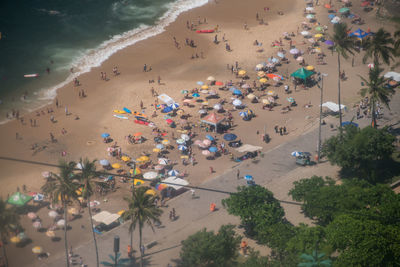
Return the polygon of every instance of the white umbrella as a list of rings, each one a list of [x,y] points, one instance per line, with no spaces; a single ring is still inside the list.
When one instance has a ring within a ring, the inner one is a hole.
[[[175,143],[180,144],[185,144],[186,141],[183,139],[181,138],[175,141],[177,142]]]
[[[289,53],[292,54],[298,54],[299,52],[300,51],[296,48],[294,48],[290,50]]]
[[[315,16],[311,14],[309,14],[305,17],[308,19],[313,19]]]
[[[143,174],[143,178],[148,179],[154,179],[159,175],[155,172],[147,172]]]
[[[339,22],[340,22],[341,18],[340,20],[340,17],[335,16],[331,21],[331,23],[335,24]]]
[[[400,82],[400,73],[396,72],[388,72],[384,74],[384,77],[390,79],[394,80],[398,82]]]
[[[184,141],[189,141],[190,139],[189,135],[185,134],[181,134],[181,139],[186,140]]]
[[[239,106],[242,105],[242,101],[238,99],[236,99],[231,103],[235,106]]]
[[[187,146],[183,145],[179,145],[178,148],[178,150],[182,151],[187,150]]]
[[[167,158],[159,158],[158,160],[158,164],[163,165],[168,165],[169,161]]]
[[[160,170],[164,169],[165,165],[157,165],[153,168],[156,170]]]
[[[301,57],[297,57],[296,60],[298,61],[302,61],[304,58],[300,56]]]
[[[49,217],[54,218],[58,216],[58,213],[55,211],[53,210],[48,213]]]
[[[203,143],[206,147],[207,146],[211,145],[211,141],[209,139],[205,139],[204,141],[203,139]]]
[[[255,68],[257,71],[262,69],[264,66],[263,64],[257,64]]]
[[[92,200],[94,201],[90,201],[89,205],[90,207],[94,207],[100,205],[100,202],[96,200]]]
[[[251,86],[250,85],[246,83],[247,84],[244,84],[240,87],[244,89],[249,89]]]
[[[62,219],[58,221],[57,220],[57,225],[60,226],[64,226],[65,225],[65,221],[66,220]]]
[[[306,10],[309,11],[313,11],[315,9],[312,7],[306,7]]]
[[[217,110],[218,110],[222,109],[222,105],[218,103],[216,104],[215,104],[213,108]]]
[[[213,76],[209,76],[207,79],[207,81],[215,81],[216,80]]]
[[[51,172],[47,171],[43,172],[42,171],[42,176],[45,178],[49,178],[51,176]]]
[[[197,112],[200,114],[205,114],[208,112],[206,110],[202,109],[201,109]]]
[[[307,31],[303,31],[302,30],[301,35],[305,36],[310,35],[310,32]]]
[[[207,155],[206,156],[211,154],[212,153],[208,150],[203,150],[202,153],[203,155]]]

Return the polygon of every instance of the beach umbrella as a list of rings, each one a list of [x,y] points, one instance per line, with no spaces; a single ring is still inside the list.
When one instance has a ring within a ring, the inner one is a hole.
[[[239,111],[239,115],[242,117],[245,117],[249,114],[245,111],[241,111],[240,113]]]
[[[168,185],[166,184],[161,183],[157,183],[155,187],[158,191],[161,191],[168,187]]]
[[[108,133],[102,133],[101,136],[102,138],[106,138],[110,136],[110,134]]]
[[[236,99],[231,103],[235,106],[239,106],[242,105],[242,101],[238,100],[240,99]]]
[[[181,134],[181,139],[186,140],[184,141],[189,141],[190,139],[189,135],[185,134]]]
[[[333,14],[329,14],[328,17],[330,19],[332,19],[336,16]]]
[[[197,84],[200,85],[204,85],[204,82],[200,81],[197,81]]]
[[[183,145],[178,145],[178,150],[182,151],[187,150],[187,146]]]
[[[312,7],[306,7],[306,10],[309,11],[313,11],[315,9]]]
[[[310,65],[309,65],[305,68],[308,70],[312,71],[316,68],[314,66]]]
[[[277,78],[280,80],[283,80],[283,77],[281,75],[273,73],[270,73],[266,74],[268,78],[272,79]]]
[[[135,169],[131,168],[129,172],[131,175],[140,175],[141,174],[141,170],[140,169],[136,167]]]
[[[158,160],[158,164],[163,165],[168,165],[169,161],[167,158],[159,158]]]
[[[223,138],[224,138],[224,140],[228,141],[232,141],[236,139],[238,137],[234,134],[232,133],[228,133],[226,134],[225,134]]]
[[[266,105],[269,105],[270,103],[271,102],[267,99],[262,99],[262,103]]]
[[[340,20],[340,17],[335,16],[331,21],[331,23],[335,24],[340,22],[341,18]]]
[[[10,242],[15,243],[19,243],[21,240],[22,239],[17,236],[14,236],[10,238]]]
[[[277,55],[278,57],[283,58],[285,57],[284,53],[282,52],[278,52]]]
[[[294,48],[290,50],[289,53],[294,55],[299,53],[299,50],[296,48]]]
[[[268,68],[272,68],[275,67],[275,63],[270,62],[266,64],[267,69]]]
[[[249,175],[245,175],[244,178],[244,179],[248,181],[252,181],[253,180],[253,176]]]
[[[196,145],[197,145],[204,143],[200,140],[195,140],[194,143]]]
[[[271,90],[267,92],[267,95],[272,96],[274,96],[276,94],[275,91]]]
[[[155,170],[160,171],[164,169],[165,167],[165,165],[156,165],[154,168]]]
[[[41,222],[40,221],[36,221],[33,223],[33,227],[37,229],[42,227]]]
[[[218,103],[213,106],[213,107],[215,110],[219,110],[222,109],[222,105]]]
[[[58,213],[55,211],[53,210],[48,213],[49,217],[54,218],[58,216]]]
[[[111,168],[118,169],[122,167],[119,163],[115,163],[111,165],[113,167]]]
[[[187,90],[181,90],[181,94],[186,94],[190,92]]]
[[[207,106],[209,104],[208,101],[204,101],[200,104],[203,106]]]
[[[394,80],[395,81],[400,82],[400,73],[391,71],[384,74],[384,76],[385,78]]]
[[[27,203],[32,199],[32,196],[26,195],[19,192],[17,192],[13,194],[8,198],[7,202],[10,204],[18,206],[23,206]]]
[[[47,178],[51,177],[51,172],[47,171],[43,171],[45,172],[42,172],[42,176],[45,178]]]
[[[175,141],[177,142],[175,143],[180,144],[185,144],[186,141],[183,139],[181,138]]]
[[[295,101],[293,97],[288,97],[287,100],[288,102],[293,103]]]
[[[328,9],[332,8],[333,7],[329,4],[325,4],[324,7]]]
[[[203,155],[207,156],[211,154],[212,153],[208,150],[203,150],[202,153]]]
[[[314,19],[315,17],[313,14],[309,14],[305,17],[308,19]]]
[[[143,178],[146,179],[152,180],[153,179],[157,178],[158,174],[156,172],[150,171],[151,172],[147,172],[143,174]]]
[[[233,91],[233,94],[236,95],[242,95],[242,92],[239,90],[237,89]]]
[[[198,98],[196,97],[200,97],[201,96],[197,93],[193,93],[192,96],[193,97]]]
[[[127,162],[131,160],[132,159],[128,156],[122,156],[121,159],[122,161]]]
[[[32,252],[35,254],[39,254],[43,253],[43,248],[39,246],[36,246],[32,248]]]
[[[214,146],[212,147],[211,147],[208,149],[209,151],[214,153],[218,151],[218,148]]]
[[[248,94],[247,97],[248,99],[252,100],[257,97],[255,95],[251,93],[252,94]]]
[[[216,80],[215,85],[220,86],[224,85],[224,83],[219,81],[217,81]]]
[[[361,7],[365,7],[371,4],[370,3],[369,1],[364,1],[361,3]]]
[[[208,85],[203,85],[202,84],[201,89],[203,89],[205,90],[209,88]]]
[[[314,72],[309,70],[306,70],[305,68],[301,68],[297,70],[291,74],[292,77],[299,78],[304,80],[308,78],[309,77],[314,74]]]
[[[323,36],[323,34],[319,33],[317,34],[315,34],[314,37],[317,38],[322,38]]]
[[[247,71],[246,73],[246,70],[240,70],[239,72],[238,70],[238,75],[241,75],[242,76],[246,75]]]
[[[44,197],[44,195],[42,194],[38,194],[40,193],[36,194],[33,196],[33,200],[37,202],[43,201]]]
[[[310,32],[306,31],[303,31],[299,33],[302,34],[300,35],[306,36],[310,35]]]
[[[197,112],[200,114],[205,114],[208,112],[206,110],[202,109],[201,109]]]
[[[351,125],[356,127],[360,127],[359,126],[358,124],[351,121],[344,121],[346,122],[342,122],[341,126],[342,124],[342,126]]]
[[[27,214],[28,218],[33,219],[37,218],[37,214],[33,212],[30,212]]]
[[[258,81],[261,83],[267,83],[268,79],[266,78],[262,78]]]
[[[265,72],[263,71],[259,71],[258,73],[257,71],[257,76],[260,77],[264,77],[265,76]]]
[[[206,137],[205,135],[206,139],[211,140],[209,141],[213,141],[216,139],[210,135],[206,135]]]
[[[324,29],[320,26],[318,26],[314,29],[317,31],[321,31]]]
[[[210,75],[207,79],[207,81],[215,81],[216,80],[215,77],[211,76]]]
[[[366,66],[370,69],[374,68],[375,64],[374,66],[374,63],[370,63]]]
[[[144,181],[140,179],[133,179],[133,185],[136,185],[134,186],[144,184]]]
[[[263,69],[264,65],[262,64],[257,64],[255,68],[256,70],[260,70]]]
[[[205,139],[204,141],[203,139],[203,144],[206,146],[210,146],[211,145],[211,141],[209,139]]]
[[[95,207],[101,204],[100,203],[100,202],[96,200],[92,200],[94,201],[90,201],[89,206],[91,207]]]
[[[73,214],[78,214],[78,212],[76,208],[72,207],[68,209],[68,213]]]
[[[46,236],[51,237],[51,238],[55,237],[55,232],[51,230],[49,230],[46,232]]]
[[[331,40],[326,40],[324,43],[329,46],[333,46],[334,44],[335,43]]]
[[[105,166],[111,165],[110,164],[110,162],[108,160],[104,159],[103,159],[99,161],[100,165]]]
[[[170,176],[178,176],[179,175],[179,171],[178,171],[174,169],[173,169],[169,171],[168,174]]]
[[[291,156],[292,156],[296,157],[301,155],[301,153],[297,151],[293,151],[291,154]]]
[[[338,12],[342,13],[346,13],[350,11],[350,9],[346,7],[344,7],[338,10],[340,11]]]
[[[162,144],[158,144],[157,143],[156,148],[161,150],[164,149],[164,145]]]
[[[138,158],[135,160],[138,162],[144,163],[143,162],[149,161],[147,160],[151,159],[147,156],[142,156]]]
[[[148,189],[145,193],[145,194],[153,196],[156,196],[157,195],[156,191],[155,191],[152,189]]]
[[[241,88],[245,89],[249,89],[251,86],[248,84],[246,83],[242,85]]]

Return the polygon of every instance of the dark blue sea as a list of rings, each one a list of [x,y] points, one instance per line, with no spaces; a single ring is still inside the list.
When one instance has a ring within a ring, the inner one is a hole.
[[[0,0],[0,30],[1,34],[0,47],[0,122],[4,122],[6,118],[6,112],[12,109],[19,109],[21,113],[31,111],[50,102],[56,95],[56,90],[79,74],[87,72],[93,67],[98,66],[115,52],[127,46],[160,33],[164,30],[165,26],[174,21],[179,14],[192,8],[205,4],[208,0],[36,0]],[[38,78],[25,78],[24,74],[39,74]],[[27,94],[25,100],[21,95]],[[72,67],[75,73],[69,72]]]

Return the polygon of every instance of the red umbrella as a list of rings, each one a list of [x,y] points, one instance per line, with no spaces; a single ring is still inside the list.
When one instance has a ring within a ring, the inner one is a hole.
[[[365,1],[361,3],[362,8],[363,7],[365,7],[371,4],[370,3],[369,1]]]
[[[166,120],[167,124],[172,124],[174,122],[172,121],[174,120],[168,119]]]

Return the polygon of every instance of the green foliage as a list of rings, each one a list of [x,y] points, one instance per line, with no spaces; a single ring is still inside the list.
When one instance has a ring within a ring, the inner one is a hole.
[[[247,187],[243,186],[238,188],[238,192],[230,195],[230,197],[222,201],[223,206],[227,208],[228,213],[241,217],[242,224],[246,227],[247,234],[252,235],[260,242],[265,244],[267,243],[273,247],[282,242],[275,240],[281,238],[278,236],[272,236],[278,233],[274,230],[286,229],[289,227],[284,224],[284,211],[280,204],[273,196],[272,192],[260,186],[255,186]]]
[[[212,231],[207,231],[204,229],[188,237],[186,240],[182,241],[182,249],[180,253],[180,258],[181,258],[179,266],[205,266],[209,267],[216,266],[234,266],[238,255],[238,251],[241,237],[235,233],[233,225],[222,225],[217,234]]]
[[[393,143],[395,140],[394,136],[388,133],[386,129],[375,129],[371,127],[366,127],[361,130],[352,126],[347,126],[341,138],[338,136],[334,136],[328,139],[324,144],[323,151],[333,165],[334,164],[339,165],[344,173],[350,174],[361,179],[364,179],[372,183],[380,182],[384,182],[380,176],[384,172],[380,168],[388,159],[389,161],[394,149]]]
[[[363,58],[363,63],[366,63],[369,58],[372,58],[375,64],[379,63],[380,58],[385,64],[390,65],[390,60],[394,60],[393,55],[395,54],[395,50],[393,46],[395,42],[391,36],[392,35],[381,27],[374,35],[368,37],[363,43],[363,47],[365,51],[365,54]]]
[[[309,192],[320,188],[328,184],[334,184],[334,182],[331,178],[327,177],[326,176],[325,181],[322,177],[316,176],[315,175],[310,178],[305,178],[294,182],[294,187],[289,191],[288,195],[291,195],[293,200],[298,201],[304,201],[304,196],[309,193]]]
[[[106,266],[119,267],[123,267],[127,266],[127,265],[130,261],[130,259],[126,258],[121,258],[121,253],[117,253],[116,258],[114,255],[110,254],[108,255],[111,261],[110,262],[104,261],[101,262],[102,265]],[[117,262],[117,264],[114,263]]]
[[[239,264],[242,267],[265,267],[272,266],[270,261],[268,257],[264,256],[260,256],[258,251],[255,251],[251,249],[249,252],[248,256],[244,262]]]
[[[335,265],[339,266],[398,266],[400,255],[400,225],[398,220],[396,224],[390,225],[385,225],[378,220],[368,219],[368,217],[361,216],[359,217],[351,215],[340,215],[327,227],[327,236],[329,241],[340,253]]]
[[[298,267],[328,267],[332,266],[332,261],[329,259],[322,260],[325,256],[325,253],[318,253],[318,252],[314,250],[311,255],[307,254],[303,254],[299,257],[304,261],[307,261],[298,264]]]
[[[348,28],[346,23],[336,23],[338,24],[334,24],[334,28],[333,29],[334,33],[330,38],[334,43],[333,47],[336,52],[345,59],[349,58],[348,57],[348,54],[354,54],[354,46],[355,38],[351,36],[348,35]]]
[[[288,242],[286,247],[286,251],[297,255],[300,253],[311,253],[315,248],[315,244],[318,243],[321,250],[329,255],[332,251],[325,241],[325,229],[320,226],[314,226],[312,227],[302,223],[295,228],[295,234]]]

